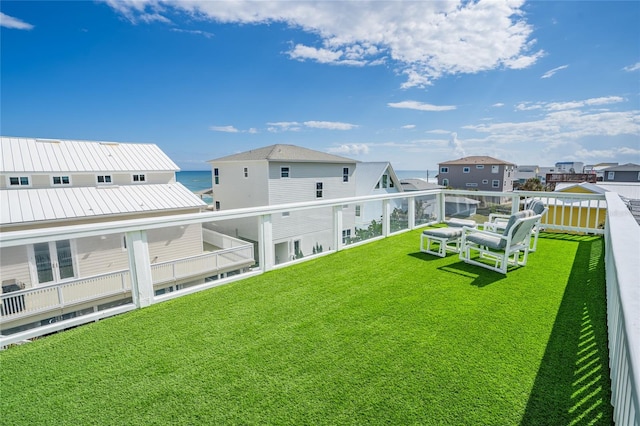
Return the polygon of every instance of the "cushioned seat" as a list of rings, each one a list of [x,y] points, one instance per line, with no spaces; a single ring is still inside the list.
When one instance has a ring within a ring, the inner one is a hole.
[[[421,236],[420,251],[445,258],[447,251],[458,253],[460,245],[460,239],[463,233],[463,229],[460,227],[447,227],[443,228],[434,228],[424,230]],[[438,244],[438,250],[436,251],[432,249],[432,244]]]
[[[445,220],[445,224],[451,227],[461,227],[465,226],[475,228],[477,225],[475,221],[466,219],[450,218],[452,219]]]

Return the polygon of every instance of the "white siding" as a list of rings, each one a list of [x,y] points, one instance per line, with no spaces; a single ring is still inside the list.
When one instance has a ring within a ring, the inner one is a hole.
[[[10,280],[14,279],[19,282],[24,283],[27,288],[31,287],[31,280],[28,262],[27,246],[18,246],[14,247],[4,248],[0,249],[0,277],[2,281]]]
[[[269,204],[273,205],[285,203],[312,201],[319,200],[316,196],[316,183],[323,182],[323,199],[331,199],[355,196],[355,185],[352,179],[348,182],[342,182],[342,169],[349,165],[341,164],[303,163],[272,163],[270,164],[269,195]],[[280,169],[283,165],[290,167],[290,178],[280,178]]]
[[[201,224],[194,224],[182,227],[175,227],[151,230],[147,231],[147,238],[151,263],[158,263],[201,254],[203,252],[202,231]]]
[[[215,181],[215,177],[213,171],[216,167],[219,171],[219,185],[213,184],[213,196],[214,202],[219,200],[222,210],[226,210],[238,208],[261,206],[269,204],[267,180],[267,162],[263,160],[262,161],[228,162],[217,164],[212,164],[212,179]],[[245,179],[243,171],[245,167],[248,169],[248,177]]]
[[[77,272],[81,278],[129,268],[127,251],[124,248],[123,238],[125,234],[112,234],[101,237],[93,237],[83,238],[76,240],[76,248]]]

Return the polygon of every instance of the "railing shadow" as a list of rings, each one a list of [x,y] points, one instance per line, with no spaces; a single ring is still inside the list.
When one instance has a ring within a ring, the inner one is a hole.
[[[522,420],[520,425],[612,425],[611,388],[608,360],[605,281],[603,262],[604,254],[604,242],[601,237],[572,237],[579,243],[573,266],[542,361],[531,392]],[[563,239],[569,236],[556,236]]]

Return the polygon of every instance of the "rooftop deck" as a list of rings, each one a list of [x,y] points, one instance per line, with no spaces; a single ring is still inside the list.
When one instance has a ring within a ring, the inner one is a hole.
[[[506,276],[461,262],[454,254],[442,259],[419,252],[419,229],[242,280],[82,327],[0,353],[2,368],[0,409],[7,424],[30,422],[48,424],[83,423],[170,424],[268,424],[612,424],[612,414],[607,342],[604,257],[604,239],[600,236],[571,236],[564,234],[543,234],[526,267],[510,270]]]

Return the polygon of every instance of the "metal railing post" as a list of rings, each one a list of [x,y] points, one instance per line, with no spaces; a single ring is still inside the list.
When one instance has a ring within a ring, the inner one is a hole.
[[[126,233],[126,239],[128,250],[129,265],[131,273],[132,295],[133,301],[136,307],[140,308],[148,306],[152,304],[154,295],[152,273],[150,263],[150,258],[148,249],[147,236],[145,231],[130,231]]]

